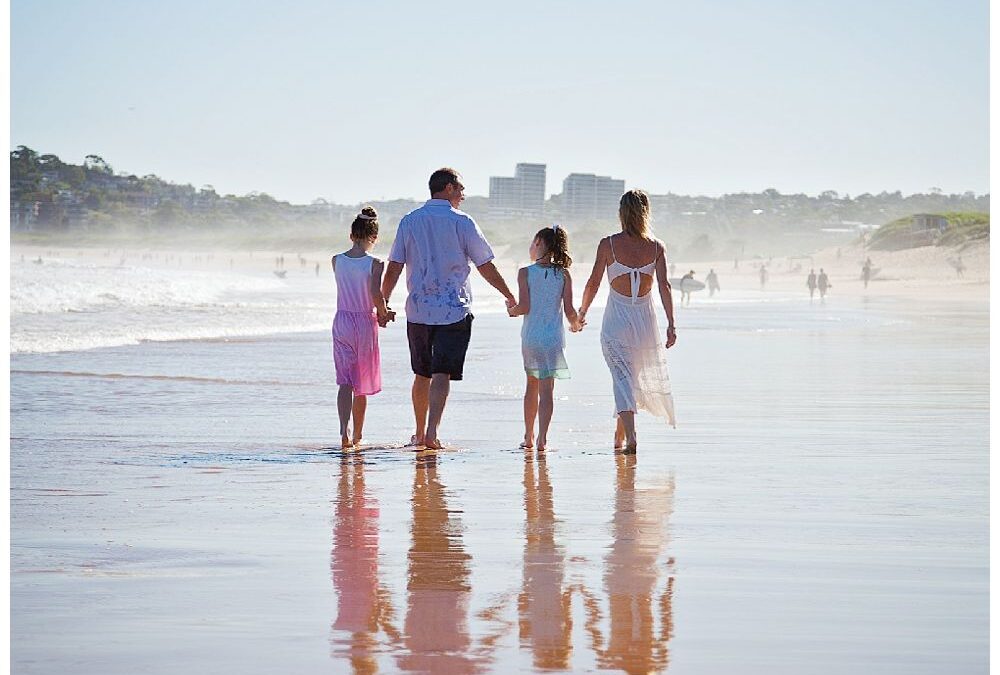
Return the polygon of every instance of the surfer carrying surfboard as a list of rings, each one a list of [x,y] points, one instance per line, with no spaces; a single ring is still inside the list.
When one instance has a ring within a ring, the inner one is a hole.
[[[681,298],[682,304],[689,305],[694,278],[695,270],[691,270],[682,277],[679,286],[683,297]]]

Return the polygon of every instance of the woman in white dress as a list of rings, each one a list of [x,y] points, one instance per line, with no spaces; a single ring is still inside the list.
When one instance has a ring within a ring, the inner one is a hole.
[[[631,454],[637,450],[634,414],[641,408],[675,425],[673,403],[664,350],[661,344],[653,300],[654,273],[659,297],[666,315],[667,326],[666,349],[672,347],[676,340],[671,289],[668,279],[664,244],[652,235],[649,228],[650,208],[648,195],[639,190],[630,190],[621,197],[619,212],[621,232],[600,240],[593,269],[585,288],[579,315],[582,323],[601,286],[602,276],[606,274],[611,285],[601,331],[602,350],[612,376],[617,424],[614,439],[615,447]]]

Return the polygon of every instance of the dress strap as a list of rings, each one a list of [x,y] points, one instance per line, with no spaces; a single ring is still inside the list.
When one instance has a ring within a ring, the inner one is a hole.
[[[613,235],[612,235],[608,237],[608,239],[611,250],[613,261],[617,262],[617,258],[616,258],[613,246]]]

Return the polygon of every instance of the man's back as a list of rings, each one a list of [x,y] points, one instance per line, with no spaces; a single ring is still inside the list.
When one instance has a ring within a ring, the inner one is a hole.
[[[433,325],[446,325],[461,321],[470,313],[472,294],[469,282],[470,262],[478,267],[493,259],[493,252],[478,226],[471,217],[455,208],[445,199],[431,199],[422,206],[406,215],[400,223],[389,261],[405,264],[408,290],[406,313],[409,322]]]

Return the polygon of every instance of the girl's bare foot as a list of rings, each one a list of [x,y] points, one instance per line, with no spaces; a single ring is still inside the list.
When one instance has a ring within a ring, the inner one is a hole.
[[[523,441],[519,444],[519,448],[524,449],[530,449],[534,447],[534,441],[531,437],[526,434]]]
[[[354,446],[359,447],[360,447],[362,443],[362,438],[360,437],[356,437],[358,438],[354,438],[352,442]]]
[[[540,437],[537,446],[537,450],[540,451],[545,451],[547,448],[547,439],[541,438]]]
[[[353,447],[353,443],[347,435],[342,435],[341,445],[342,449],[345,449]]]

